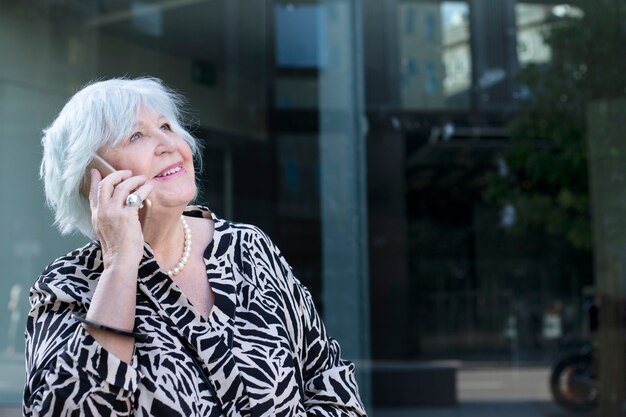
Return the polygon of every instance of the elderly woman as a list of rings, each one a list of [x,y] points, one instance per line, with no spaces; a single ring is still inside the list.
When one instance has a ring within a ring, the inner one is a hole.
[[[32,288],[26,334],[26,383],[23,408],[26,416],[136,415],[141,416],[364,416],[352,364],[341,359],[339,345],[328,337],[307,290],[299,282],[276,246],[256,227],[220,219],[203,206],[187,206],[196,196],[194,156],[198,157],[198,143],[179,123],[181,98],[152,78],[116,79],[93,83],[74,95],[42,137],[44,153],[41,169],[47,199],[63,234],[77,230],[95,240],[49,264]],[[86,168],[97,154],[116,170],[109,174]],[[140,205],[147,197],[151,201],[150,218],[140,223]],[[79,193],[82,181],[88,181],[89,199]]]

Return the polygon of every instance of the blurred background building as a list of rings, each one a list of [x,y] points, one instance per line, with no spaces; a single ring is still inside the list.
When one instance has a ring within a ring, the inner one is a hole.
[[[311,289],[331,335],[341,341],[346,356],[358,363],[362,392],[372,416],[567,415],[553,404],[549,386],[550,369],[560,356],[590,340],[589,307],[591,300],[603,300],[600,337],[603,344],[602,379],[612,390],[597,413],[616,417],[624,394],[622,322],[626,251],[625,192],[626,142],[620,129],[626,107],[625,12],[622,1],[449,0],[4,0],[0,2],[0,177],[0,258],[3,268],[0,292],[0,402],[9,416],[20,405],[23,382],[23,328],[28,310],[27,291],[45,265],[85,241],[81,236],[62,237],[54,230],[38,176],[41,133],[75,91],[90,80],[119,76],[154,75],[189,98],[191,131],[205,144],[199,201],[222,217],[261,226],[282,249],[300,279]]]

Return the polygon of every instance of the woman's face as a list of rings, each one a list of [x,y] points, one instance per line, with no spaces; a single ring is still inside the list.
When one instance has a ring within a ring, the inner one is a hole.
[[[144,175],[154,184],[154,188],[149,197],[155,207],[174,207],[187,205],[196,195],[196,187],[192,151],[184,138],[172,131],[170,121],[153,110],[142,106],[138,112],[133,130],[126,135],[119,144],[114,147],[104,146],[97,153],[118,170],[127,169],[132,171],[133,175]]]

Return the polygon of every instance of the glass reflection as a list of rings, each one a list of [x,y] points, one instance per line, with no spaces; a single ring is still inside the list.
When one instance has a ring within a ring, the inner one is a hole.
[[[539,64],[549,62],[551,58],[551,50],[549,46],[545,41],[545,33],[550,29],[549,21],[552,16],[553,5],[531,4],[518,3],[516,6],[517,40],[518,48],[518,61],[522,67],[530,63]]]
[[[465,2],[425,2],[403,1],[398,4],[398,43],[400,62],[400,77],[401,107],[408,110],[454,108],[465,108],[469,106],[471,81],[471,61],[469,19],[469,5]]]
[[[566,412],[555,406],[549,387],[550,372],[560,357],[590,343],[589,299],[604,300],[604,321],[614,329],[603,333],[605,379],[617,401],[625,394],[618,339],[624,307],[618,301],[623,290],[622,242],[624,141],[619,128],[623,122],[624,62],[624,2],[582,0],[574,5],[548,1],[492,2],[470,1],[373,0],[362,4],[376,9],[364,22],[366,57],[368,111],[362,117],[370,122],[368,165],[372,295],[373,347],[375,366],[413,370],[419,382],[426,363],[457,370],[454,389],[459,405],[433,410],[425,404],[412,404],[408,416],[486,415],[563,416]],[[346,27],[346,13],[330,8],[322,14],[319,1],[107,0],[103,1],[5,2],[0,3],[1,47],[11,53],[0,64],[0,132],[10,140],[0,141],[0,189],[23,196],[25,207],[0,206],[1,258],[6,278],[0,284],[2,316],[0,322],[0,401],[17,403],[23,371],[21,330],[26,309],[25,293],[42,266],[56,255],[45,248],[79,246],[77,241],[59,241],[41,197],[36,176],[40,132],[69,94],[92,77],[151,74],[164,78],[188,96],[202,123],[195,132],[207,142],[202,197],[218,214],[262,225],[288,253],[294,268],[319,302],[323,293],[320,203],[325,200],[319,143],[320,71],[335,63],[346,63],[350,53],[337,47],[337,33]],[[376,415],[395,415],[393,406],[376,408]],[[410,400],[431,398],[409,391]],[[372,395],[394,394],[388,386]],[[339,99],[327,99],[328,108],[345,97],[338,93]],[[33,168],[16,178],[24,165]],[[593,135],[585,128],[592,119]]]

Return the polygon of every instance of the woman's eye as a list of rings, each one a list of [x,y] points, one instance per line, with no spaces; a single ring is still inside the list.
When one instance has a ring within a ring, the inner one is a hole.
[[[171,130],[171,126],[167,123],[166,123],[161,126],[161,128],[162,130],[169,131]]]
[[[140,139],[141,135],[139,132],[135,132],[137,133],[132,134],[130,138],[130,141],[133,142],[139,139]]]

